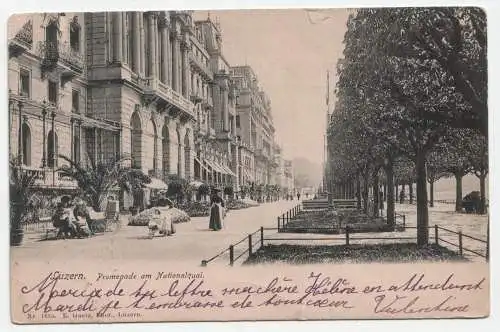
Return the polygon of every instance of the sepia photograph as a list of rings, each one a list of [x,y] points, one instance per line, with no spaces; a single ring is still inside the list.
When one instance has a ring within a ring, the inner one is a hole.
[[[8,90],[11,301],[13,323],[25,324],[167,321],[461,317],[486,317],[489,312],[489,195],[487,13],[479,7],[397,7],[385,8],[123,11],[117,12],[56,12],[15,14],[8,19]]]

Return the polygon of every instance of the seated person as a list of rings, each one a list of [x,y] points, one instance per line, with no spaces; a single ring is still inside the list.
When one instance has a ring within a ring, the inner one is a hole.
[[[74,218],[73,209],[71,206],[71,198],[68,196],[63,196],[60,203],[58,205],[52,219],[54,227],[60,229],[57,235],[58,237],[62,236],[66,238],[68,236],[73,238],[76,234],[76,226],[74,222]]]

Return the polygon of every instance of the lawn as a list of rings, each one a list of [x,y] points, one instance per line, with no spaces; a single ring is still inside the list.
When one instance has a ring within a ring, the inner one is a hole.
[[[417,261],[468,261],[456,253],[444,247],[434,244],[419,248],[416,244],[410,243],[398,243],[394,244],[364,245],[362,244],[356,245],[333,245],[329,246],[325,245],[290,245],[286,244],[278,245],[266,245],[258,250],[243,263],[248,264],[280,263],[297,264],[332,263],[377,263],[381,262],[390,263],[419,262]]]

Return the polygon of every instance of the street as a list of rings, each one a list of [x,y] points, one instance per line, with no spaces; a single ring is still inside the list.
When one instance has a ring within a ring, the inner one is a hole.
[[[152,239],[147,239],[148,229],[144,226],[126,226],[128,216],[123,218],[123,226],[119,231],[84,239],[59,240],[24,243],[21,247],[11,247],[11,254],[12,262],[41,261],[50,259],[50,261],[89,260],[158,260],[163,263],[172,262],[180,262],[195,266],[200,265],[201,260],[209,258],[261,227],[276,227],[277,216],[297,205],[298,200],[266,203],[259,206],[246,209],[229,211],[225,221],[225,228],[217,232],[208,230],[208,217],[197,217],[186,223],[176,224],[176,234],[170,237],[156,237]]]

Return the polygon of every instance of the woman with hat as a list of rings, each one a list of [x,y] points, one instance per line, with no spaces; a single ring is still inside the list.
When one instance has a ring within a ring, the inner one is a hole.
[[[224,208],[225,208],[224,200],[222,199],[222,195],[220,189],[214,189],[211,199],[211,205],[209,225],[209,229],[216,231],[221,230],[223,227]]]
[[[66,195],[60,198],[61,199],[52,218],[53,222],[53,226],[59,229],[58,237],[62,236],[65,238],[68,236],[73,238],[76,234],[76,225],[72,221],[74,218],[73,210],[71,206],[71,197]]]

